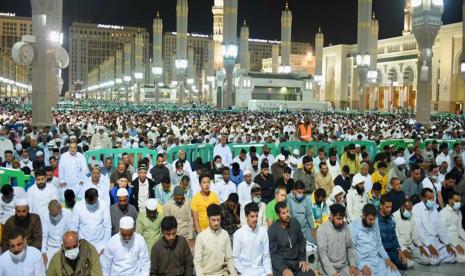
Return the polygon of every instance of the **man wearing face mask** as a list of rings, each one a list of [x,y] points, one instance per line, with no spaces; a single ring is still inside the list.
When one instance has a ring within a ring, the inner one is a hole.
[[[108,241],[111,237],[112,223],[111,225],[110,208],[104,201],[99,199],[98,191],[94,188],[90,188],[85,193],[85,200],[78,201],[74,206],[72,214],[71,229],[79,233],[79,238],[86,240],[94,246],[100,254],[103,253],[103,250]]]
[[[429,254],[423,245],[419,236],[418,231],[415,225],[415,221],[412,215],[412,211],[413,205],[410,199],[404,199],[402,203],[400,209],[394,212],[393,216],[395,223],[396,234],[400,248],[404,254],[408,257],[407,263],[407,267],[412,267],[416,263],[424,265],[431,265],[431,259]]]
[[[193,222],[191,206],[191,199],[186,198],[184,190],[181,186],[176,186],[173,192],[173,199],[164,204],[163,212],[164,216],[174,216],[178,224],[177,228],[177,232],[179,236],[184,237],[188,241],[189,247],[193,250],[194,246],[193,233]]]
[[[241,225],[245,225],[247,221],[245,212],[244,208],[247,203],[254,202],[259,207],[258,216],[258,220],[257,222],[258,226],[267,228],[268,224],[266,218],[266,211],[267,207],[266,203],[262,202],[261,199],[261,189],[259,185],[257,184],[253,184],[250,193],[251,200],[247,202],[244,202],[244,205],[241,204],[241,213],[240,215]],[[284,193],[283,198],[285,198],[285,194]]]
[[[429,188],[424,188],[421,192],[421,201],[414,205],[412,212],[415,219],[415,223],[423,246],[426,248],[428,253],[431,257],[431,265],[437,265],[441,263],[451,263],[455,262],[456,253],[451,243],[445,227],[441,221],[440,215],[435,207],[434,196],[434,192]]]
[[[101,258],[102,271],[104,276],[117,275],[133,275],[148,276],[150,272],[150,259],[144,238],[139,234],[135,232],[135,223],[132,217],[122,217],[119,223],[120,226],[119,233],[115,234],[109,241]]]
[[[447,230],[447,234],[453,247],[456,252],[456,261],[459,263],[465,263],[465,231],[462,226],[462,215],[460,210],[461,206],[461,195],[454,191],[451,191],[448,197],[448,202],[447,206],[440,211],[441,221],[444,226]]]
[[[377,211],[375,205],[368,204],[363,207],[362,217],[354,220],[349,224],[350,231],[356,255],[356,267],[365,275],[401,276],[401,275],[396,266],[390,259],[383,246],[379,228],[376,221]]]
[[[327,275],[331,276],[336,275],[358,276],[362,274],[356,269],[356,258],[349,227],[344,220],[346,214],[345,207],[339,204],[333,204],[330,208],[331,215],[330,220],[322,224],[317,231],[317,240],[319,259],[319,275],[323,276]]]
[[[84,239],[78,240],[78,234],[73,231],[67,231],[63,236],[61,249],[55,254],[51,260],[47,270],[47,276],[83,275],[102,276],[102,271],[98,253],[93,245],[92,245]]]
[[[58,200],[55,199],[50,201],[48,205],[49,215],[42,218],[43,226],[43,242],[42,253],[45,263],[47,267],[49,263],[56,252],[60,251],[61,247],[61,244],[64,233],[70,229],[71,216],[72,216],[70,211],[62,208]]]
[[[17,276],[38,276],[45,275],[45,267],[39,250],[26,244],[26,233],[20,228],[16,228],[9,233],[7,238],[9,250],[4,252],[0,257],[0,275]]]
[[[151,249],[154,244],[162,237],[161,226],[161,222],[163,218],[163,206],[160,205],[158,200],[154,198],[149,198],[146,203],[146,209],[145,214],[142,214],[137,217],[136,226],[136,232],[140,234],[144,239],[147,244],[147,248]]]
[[[128,216],[132,218],[136,221],[138,214],[137,210],[133,205],[129,204],[129,194],[126,188],[120,188],[117,192],[117,203],[113,204],[110,208],[110,212],[112,227],[112,235],[116,234],[119,230],[119,222],[122,217]]]
[[[28,204],[27,199],[22,197],[18,197],[15,201],[15,215],[9,218],[5,223],[3,228],[2,243],[2,252],[7,251],[9,246],[8,239],[8,235],[13,232],[15,228],[21,228],[25,233],[24,239],[25,238],[29,246],[34,247],[41,251],[42,247],[42,226],[40,217],[36,214],[30,213]]]
[[[316,231],[314,227],[313,209],[312,205],[311,196],[307,196],[304,194],[305,190],[305,185],[300,181],[296,181],[294,185],[294,189],[290,195],[288,193],[286,203],[289,208],[289,212],[290,216],[296,219],[299,223],[301,227],[301,230],[306,240],[306,241],[314,243],[316,238]]]
[[[439,171],[439,167],[435,164],[431,164],[429,167],[428,171],[428,175],[423,179],[422,183],[422,187],[425,188],[429,188],[433,190],[435,195],[435,197],[434,201],[442,208],[444,207],[444,204],[441,192],[441,183],[439,183],[438,177]]]
[[[365,178],[358,173],[352,180],[352,188],[347,194],[346,201],[347,199],[347,218],[349,223],[361,217],[362,213],[363,206],[368,203],[368,197],[366,192],[365,194],[364,182],[365,184]]]
[[[171,182],[175,185],[179,185],[183,176],[189,176],[189,172],[184,170],[183,166],[183,161],[179,160],[175,163],[175,168],[172,172],[170,176]]]

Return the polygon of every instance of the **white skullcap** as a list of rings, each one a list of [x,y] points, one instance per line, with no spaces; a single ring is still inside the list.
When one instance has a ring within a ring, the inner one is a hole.
[[[146,204],[146,208],[151,211],[152,211],[156,210],[158,206],[158,202],[157,199],[153,198],[151,198],[147,200]]]
[[[293,154],[295,155],[299,155],[300,153],[298,149],[294,149]]]
[[[38,151],[36,154],[36,157],[41,156],[45,155],[44,154],[42,151]]]
[[[394,165],[396,166],[400,166],[406,164],[406,162],[404,158],[402,157],[397,157],[394,161]]]
[[[356,148],[361,148],[361,145],[360,144],[356,144],[355,147]]]
[[[15,205],[18,206],[28,206],[28,202],[27,198],[23,197],[19,197],[21,198],[17,198],[15,201]]]
[[[134,219],[131,217],[127,216],[120,218],[120,223],[119,228],[122,229],[133,229],[134,227]]]
[[[279,154],[277,159],[280,161],[285,161],[285,156],[281,154],[280,155]]]
[[[129,196],[128,192],[126,188],[119,188],[117,191],[117,197],[120,197]]]
[[[251,175],[251,171],[246,169],[243,174],[244,176],[249,175]]]
[[[154,127],[153,125],[151,128],[152,131],[155,131],[156,129],[155,125]]]
[[[354,175],[352,182],[352,187],[353,187],[360,183],[365,182],[366,179],[362,175],[358,173],[359,174]]]

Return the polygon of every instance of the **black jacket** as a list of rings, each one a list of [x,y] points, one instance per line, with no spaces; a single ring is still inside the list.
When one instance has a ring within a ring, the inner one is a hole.
[[[132,184],[133,190],[132,195],[130,199],[130,204],[131,204],[139,211],[138,201],[139,191],[139,178],[137,178],[130,184]],[[155,182],[152,180],[148,178],[147,177],[149,193],[149,198],[155,198],[155,194],[154,190],[155,186]]]

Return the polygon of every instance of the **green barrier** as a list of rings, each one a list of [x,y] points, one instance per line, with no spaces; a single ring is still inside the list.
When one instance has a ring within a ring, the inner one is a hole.
[[[283,150],[287,150],[290,154],[294,153],[292,152],[297,149],[299,152],[299,156],[303,156],[303,155],[307,154],[308,149],[311,148],[313,149],[313,156],[317,156],[318,146],[318,142],[283,142],[278,145],[278,151],[280,154]]]
[[[434,139],[425,139],[421,144],[421,148],[423,149],[425,148],[427,143],[431,143],[434,141],[436,141],[439,147],[442,143],[447,143],[449,150],[452,150],[455,143],[456,144],[461,144],[463,140],[464,142],[465,140],[455,139],[442,140]]]
[[[16,179],[17,185],[19,187],[23,187],[21,188],[25,189],[26,183],[30,180],[30,176],[25,174],[20,170],[5,168],[0,168],[0,187],[3,187],[4,185],[11,184],[12,179]]]
[[[251,143],[247,144],[228,144],[231,150],[233,157],[234,159],[234,157],[239,155],[241,150],[243,149],[248,153],[253,145],[257,150],[257,156],[260,156],[261,154],[262,149],[264,145],[268,145],[271,151],[270,153],[274,156],[278,155],[280,153],[279,152],[276,147],[275,144],[269,143]]]
[[[209,144],[200,144],[198,145],[189,145],[173,147],[168,150],[168,162],[171,163],[179,158],[178,152],[183,149],[186,153],[186,160],[192,163],[198,158],[200,157],[204,163],[213,161],[213,157],[214,147]]]
[[[336,148],[339,155],[339,156],[343,154],[344,153],[346,148],[351,144],[357,144],[361,146],[365,146],[369,155],[369,158],[374,159],[377,153],[377,145],[375,142],[371,141],[341,141],[337,142],[331,144],[332,149],[334,147]]]
[[[415,145],[415,140],[411,139],[394,139],[392,140],[384,140],[380,141],[380,143],[378,147],[380,151],[383,151],[383,148],[386,146],[395,145],[396,149],[397,150],[401,148],[406,149],[409,144]]]
[[[158,154],[156,150],[152,150],[141,148],[137,149],[103,149],[88,151],[84,154],[88,163],[92,160],[99,160],[103,161],[107,157],[111,157],[113,160],[113,164],[115,168],[118,164],[119,160],[123,157],[120,156],[124,153],[127,153],[133,156],[134,163],[133,164],[134,168],[138,167],[139,158],[143,158],[146,157],[151,156],[152,164],[156,159]]]

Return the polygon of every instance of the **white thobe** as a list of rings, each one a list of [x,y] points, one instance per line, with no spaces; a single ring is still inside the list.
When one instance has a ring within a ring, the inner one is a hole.
[[[356,219],[361,217],[363,208],[367,203],[367,193],[365,193],[361,196],[358,194],[356,190],[352,188],[347,194],[346,201],[347,199],[347,216],[348,222],[354,221]]]
[[[231,193],[237,193],[236,185],[233,182],[229,181],[226,184],[224,180],[221,180],[221,181],[212,185],[212,191],[213,191],[218,195],[220,202],[221,203],[225,202],[228,198]]]
[[[432,210],[427,210],[425,203],[422,201],[414,205],[412,212],[415,219],[415,224],[421,240],[424,247],[428,251],[427,247],[431,245],[435,247],[439,253],[439,258],[432,258],[432,265],[436,265],[443,262],[448,263],[452,263],[455,261],[455,257],[449,254],[446,249],[446,245],[450,243],[450,240],[448,236],[447,231],[442,223],[438,212],[435,208]]]
[[[101,261],[103,276],[109,276],[113,275],[124,276],[148,276],[150,273],[150,260],[145,241],[143,237],[139,234],[134,232],[133,236],[128,244],[124,244],[121,239],[121,235],[118,233],[113,236],[109,241],[107,246],[104,251],[103,255],[100,257]]]
[[[326,163],[328,164],[329,174],[331,175],[333,182],[335,179],[335,178],[341,174],[341,169],[340,165],[338,161],[335,162],[337,163],[333,166],[331,165],[329,161]]]
[[[251,193],[251,189],[254,183],[252,182],[249,184],[244,181],[238,185],[237,190],[240,205],[242,206],[252,201]]]
[[[14,196],[12,200],[8,203],[4,202],[0,195],[0,224],[5,224],[6,221],[15,214],[15,200],[16,196]]]
[[[10,151],[14,152],[14,146],[12,142],[8,138],[4,137],[0,137],[0,156],[1,160],[5,160],[5,152],[6,150],[10,150]]]
[[[43,217],[48,215],[49,211],[48,210],[48,205],[50,201],[54,199],[59,200],[59,196],[58,189],[53,185],[48,185],[47,183],[43,189],[39,189],[35,183],[34,185],[29,188],[27,192],[28,201],[29,205],[29,211],[32,213],[38,214],[43,221]]]
[[[83,183],[87,177],[88,173],[88,169],[86,160],[83,154],[78,152],[73,156],[68,152],[66,152],[61,155],[59,165],[59,177],[60,183],[66,183],[68,188],[73,190],[77,196],[82,188],[82,185],[79,185],[79,183]]]
[[[242,161],[239,157],[240,156],[236,156],[233,160],[232,163],[238,163],[241,170],[244,171],[250,166],[247,164],[251,163],[247,161],[247,157],[246,159]]]
[[[460,210],[455,211],[448,205],[440,211],[441,221],[447,231],[447,234],[450,240],[450,242],[455,248],[459,245],[465,248],[465,231],[462,226],[462,215]],[[456,257],[456,261],[460,263],[465,263],[465,255],[460,255],[456,252],[457,253]]]
[[[88,189],[93,188],[97,189],[99,197],[99,199],[105,201],[108,207],[109,206],[111,205],[110,196],[110,182],[108,177],[103,175],[101,175],[99,181],[99,183],[93,183],[91,176],[87,178],[80,192],[77,196],[77,198],[82,199],[86,198],[85,197],[85,193]]]
[[[21,168],[28,167],[32,172],[33,168],[33,162],[28,159],[26,160],[22,159],[20,162],[20,168],[23,169]]]
[[[448,171],[449,173],[452,169],[452,163],[449,155],[445,155],[445,154],[441,152],[435,159],[436,165],[441,166],[441,165],[444,161],[447,162],[448,166],[447,172]]]
[[[62,241],[63,236],[66,231],[70,230],[71,225],[71,221],[72,215],[70,210],[62,208],[62,218],[57,224],[53,224],[51,220],[49,215],[45,216],[42,220],[43,237],[42,242],[42,253],[47,253],[48,260],[47,267],[55,253],[61,249]]]
[[[132,182],[133,181],[138,178],[138,173],[136,172],[134,172],[131,177]],[[153,177],[151,173],[149,172],[151,168],[149,168],[149,170],[147,172],[146,177],[152,180],[153,180]]]
[[[364,178],[365,179],[364,186],[365,190],[365,194],[368,194],[372,189],[373,184],[371,179],[371,175],[369,174],[368,174],[364,176],[360,173],[357,173],[354,177],[354,179],[357,175]]]
[[[275,162],[275,158],[271,153],[267,155],[265,155],[263,154],[259,156],[259,166],[261,166],[262,161],[266,158],[268,161],[268,163],[271,169],[271,164],[272,166]]]
[[[272,274],[272,269],[269,248],[269,242],[267,230],[259,226],[254,229],[251,228],[246,224],[235,232],[233,238],[233,256],[236,269],[241,275],[256,276],[264,276]]]
[[[260,202],[258,206],[259,206],[258,218],[257,225],[265,228],[266,229],[268,228],[268,224],[266,218],[266,207],[267,207],[266,203],[262,202]],[[241,204],[240,216],[241,224],[242,226],[246,224],[247,222],[246,216],[245,213],[245,206],[247,204],[250,202],[246,202],[244,206]]]
[[[231,150],[227,145],[223,146],[221,144],[217,144],[214,148],[214,156],[215,156],[219,155],[222,159],[222,164],[229,167],[231,165],[233,158]]]
[[[99,207],[95,212],[91,212],[87,209],[85,200],[77,202],[73,209],[71,225],[71,229],[79,233],[79,239],[85,239],[94,246],[99,253],[104,248],[111,237],[111,219],[109,206],[104,201],[99,199]]]
[[[190,174],[190,185],[192,190],[192,194],[195,195],[196,193],[200,191],[200,187],[199,176],[196,171],[195,171]]]
[[[190,174],[192,171],[192,169],[189,161],[185,160],[183,164],[183,170],[188,172]],[[175,166],[177,161],[179,161],[179,159],[175,159],[177,160],[173,161],[172,166],[172,171],[176,171],[176,166]]]
[[[438,195],[441,191],[442,185],[439,181],[439,180],[433,183],[431,179],[429,177],[425,177],[422,182],[423,188],[430,188],[434,193],[434,201],[437,202],[437,197]],[[438,207],[437,203],[436,206],[437,207]]]
[[[38,249],[26,245],[26,254],[23,260],[19,262],[14,262],[11,257],[10,251],[4,252],[0,257],[0,276],[45,276],[45,269],[43,259],[41,253]]]

